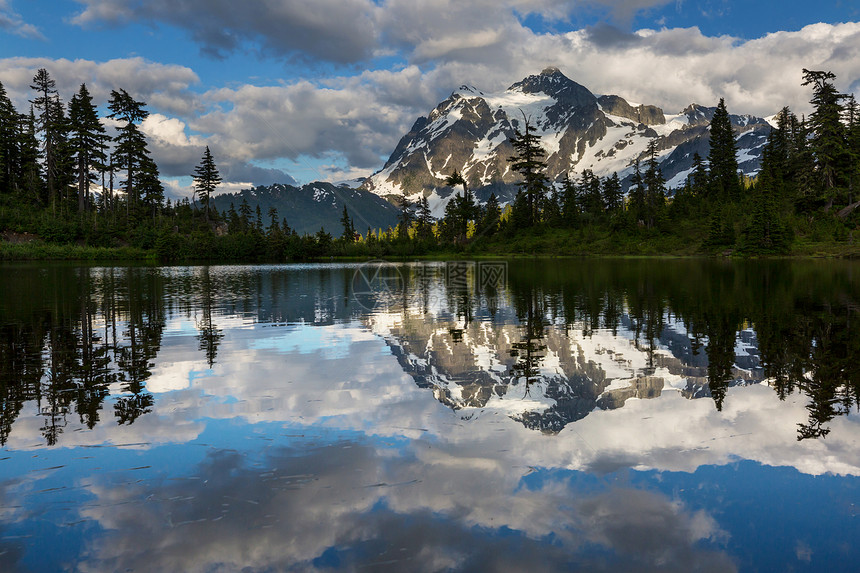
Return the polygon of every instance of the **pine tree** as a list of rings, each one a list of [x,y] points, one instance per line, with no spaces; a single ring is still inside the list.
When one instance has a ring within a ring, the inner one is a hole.
[[[454,172],[446,178],[445,183],[448,187],[453,187],[457,185],[462,185],[463,191],[462,195],[459,194],[452,198],[446,206],[446,220],[455,232],[456,240],[464,243],[467,239],[469,222],[475,218],[476,204],[473,194],[469,188],[466,180],[456,169]],[[449,210],[447,205],[451,205],[451,209]]]
[[[134,100],[124,89],[118,91],[112,89],[108,105],[111,112],[107,117],[124,122],[115,140],[116,144],[112,159],[114,164],[124,167],[126,172],[126,179],[124,185],[126,195],[127,211],[136,206],[139,198],[135,179],[137,172],[144,160],[149,154],[145,138],[137,125],[149,116],[149,112],[145,110],[145,102]]]
[[[19,117],[1,81],[0,83],[0,193],[6,193],[11,192],[16,182],[15,176],[20,160],[18,141]]]
[[[561,204],[563,221],[565,226],[569,228],[575,228],[579,226],[580,219],[581,205],[579,194],[577,187],[571,179],[569,173],[565,173],[562,183],[562,189]]]
[[[42,195],[43,183],[40,162],[40,147],[36,135],[34,110],[32,105],[28,116],[19,116],[18,147],[20,155],[19,170],[15,177],[16,181],[20,182],[22,194],[36,204],[44,204]]]
[[[629,204],[629,210],[633,216],[633,220],[638,223],[643,222],[646,215],[646,190],[643,175],[642,177],[640,162],[638,158],[634,161],[634,170],[632,178],[632,185],[629,192],[630,197]]]
[[[613,213],[620,211],[623,205],[623,193],[621,183],[617,172],[603,180],[602,192],[603,202],[608,212]]]
[[[342,216],[340,221],[343,229],[341,237],[341,241],[348,243],[354,242],[355,238],[355,230],[353,222],[348,213],[346,205],[344,204]]]
[[[857,190],[860,185],[860,106],[852,93],[849,97],[846,107],[847,119],[847,137],[849,161],[849,167],[847,171],[848,177],[848,203],[851,204],[858,200],[858,195]]]
[[[405,191],[402,191],[400,196],[397,197],[397,206],[400,210],[399,221],[397,227],[397,236],[404,240],[408,239],[408,230],[413,217],[413,214],[411,209],[412,203],[406,195]]]
[[[514,137],[510,140],[515,152],[514,156],[508,159],[513,170],[519,172],[523,180],[517,184],[520,189],[518,195],[521,194],[525,209],[525,226],[534,226],[540,219],[541,204],[549,186],[549,180],[545,173],[546,164],[543,160],[546,154],[540,144],[540,137],[534,133],[529,121],[524,114],[524,130],[515,129]]]
[[[665,197],[666,191],[665,180],[660,169],[657,159],[657,145],[656,140],[652,140],[649,144],[648,149],[648,158],[647,167],[643,180],[645,187],[645,220],[648,227],[653,228],[665,205]]]
[[[418,204],[417,215],[418,227],[417,232],[419,240],[429,240],[433,238],[433,224],[434,220],[429,206],[429,202],[426,196],[422,196]]]
[[[833,84],[835,75],[831,72],[803,70],[804,78],[803,86],[813,85],[813,97],[810,102],[815,109],[809,117],[809,126],[812,132],[811,149],[814,157],[820,185],[820,199],[825,202],[828,209],[836,198],[836,187],[843,184],[849,160],[849,153],[846,139],[846,130],[842,121],[843,111],[842,101],[846,96],[838,92]]]
[[[78,189],[78,212],[83,212],[88,206],[90,195],[90,183],[94,181],[93,170],[104,170],[107,159],[106,150],[109,137],[99,119],[96,108],[88,91],[85,84],[81,84],[79,91],[72,99],[69,106],[70,124],[70,139],[71,157],[76,169]]]
[[[769,149],[765,149],[763,153],[763,166],[756,184],[752,190],[752,202],[750,208],[750,219],[744,231],[743,245],[746,252],[753,254],[783,254],[789,251],[789,239],[788,232],[779,212],[780,208],[778,199],[780,182],[778,173],[773,170],[772,166],[767,165]]]
[[[478,227],[478,233],[482,236],[489,237],[495,234],[499,228],[501,215],[501,211],[499,203],[495,193],[491,193],[484,210],[483,216]]]
[[[741,192],[738,176],[737,147],[730,117],[723,98],[721,98],[714,114],[710,127],[710,149],[708,158],[710,170],[709,177],[711,185],[710,196],[718,201],[735,201],[740,198]]]
[[[603,199],[601,192],[601,180],[589,169],[585,169],[581,174],[579,186],[579,195],[583,211],[590,216],[592,222],[604,212]]]
[[[199,195],[204,208],[204,221],[209,221],[209,209],[211,197],[217,187],[222,181],[209,148],[207,145],[203,156],[199,165],[195,167],[193,178],[195,191]]]
[[[143,155],[141,159],[138,171],[137,183],[138,193],[141,203],[146,213],[154,219],[159,215],[164,199],[164,189],[160,180],[158,167],[155,163],[148,155]]]
[[[693,195],[701,198],[707,194],[709,183],[708,172],[703,160],[699,153],[695,151],[693,158],[693,166],[692,171],[688,177],[690,185],[690,190]]]
[[[52,128],[57,124],[53,115],[57,109],[53,102],[57,94],[56,83],[45,68],[39,68],[30,87],[39,95],[31,102],[36,110],[40,111],[36,125],[36,133],[42,132],[43,136],[43,144],[48,193],[48,199],[53,211],[56,207],[56,192],[55,177],[56,173],[55,158],[55,149],[56,138]]]

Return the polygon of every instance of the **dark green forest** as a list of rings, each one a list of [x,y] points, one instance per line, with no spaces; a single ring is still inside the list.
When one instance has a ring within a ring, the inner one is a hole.
[[[508,161],[522,177],[515,201],[503,209],[494,195],[481,206],[461,174],[453,171],[445,182],[457,191],[440,220],[432,218],[426,198],[413,205],[404,195],[399,200],[400,219],[393,229],[364,229],[345,208],[340,236],[325,230],[300,236],[289,226],[290,213],[264,212],[244,202],[219,213],[210,202],[221,180],[214,155],[207,146],[193,174],[195,195],[191,200],[169,201],[139,124],[149,115],[145,104],[122,89],[112,91],[103,117],[84,83],[66,105],[48,71],[41,68],[33,78],[31,106],[23,113],[14,106],[0,83],[0,259],[58,258],[256,261],[284,261],[334,257],[435,256],[467,254],[628,255],[705,255],[766,256],[799,255],[858,256],[859,194],[854,190],[860,180],[860,108],[853,95],[838,93],[832,72],[803,70],[804,83],[811,91],[812,114],[800,118],[786,107],[780,111],[763,153],[761,170],[754,179],[739,175],[735,137],[724,100],[720,101],[710,129],[710,150],[707,157],[694,156],[694,167],[682,189],[669,190],[660,171],[655,142],[636,164],[631,178],[622,181],[617,174],[602,179],[588,170],[575,179],[552,182],[545,176],[545,153],[527,118],[511,142],[517,154]],[[106,133],[105,120],[115,127],[115,136]]]

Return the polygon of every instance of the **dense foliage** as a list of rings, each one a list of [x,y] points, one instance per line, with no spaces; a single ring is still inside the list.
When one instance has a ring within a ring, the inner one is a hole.
[[[856,254],[855,237],[860,218],[855,186],[860,179],[860,108],[854,98],[837,92],[831,72],[804,70],[804,85],[811,86],[813,114],[801,120],[787,108],[780,111],[763,153],[760,173],[752,180],[739,175],[735,137],[724,100],[720,100],[710,128],[710,151],[706,160],[696,154],[684,187],[669,191],[659,167],[660,141],[652,142],[634,166],[632,176],[623,182],[616,174],[602,179],[587,169],[576,178],[552,182],[546,177],[545,153],[527,117],[510,142],[515,152],[509,163],[523,177],[516,199],[503,209],[494,195],[483,205],[478,204],[463,175],[455,171],[445,181],[455,192],[439,221],[432,216],[426,197],[413,203],[403,195],[399,202],[401,217],[395,228],[366,230],[345,208],[341,221],[344,229],[337,238],[325,230],[301,237],[286,223],[290,213],[262,213],[245,202],[220,213],[209,202],[221,179],[208,146],[193,174],[195,191],[201,202],[167,200],[140,124],[148,115],[145,104],[121,89],[112,91],[106,108],[117,133],[110,138],[85,84],[65,106],[48,71],[40,69],[32,80],[33,98],[28,113],[18,113],[0,83],[0,231],[7,240],[41,242],[30,248],[6,245],[0,249],[0,257],[93,256],[98,248],[128,248],[166,260],[287,260],[339,256],[372,257],[469,253],[604,254],[709,254],[776,255],[798,253]],[[68,251],[45,249],[42,245],[76,246]]]

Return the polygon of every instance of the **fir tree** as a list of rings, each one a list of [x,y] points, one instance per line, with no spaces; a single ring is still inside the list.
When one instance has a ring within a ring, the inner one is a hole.
[[[723,98],[721,98],[714,114],[710,127],[710,149],[708,158],[710,170],[709,179],[711,184],[710,195],[718,201],[735,201],[739,199],[741,192],[738,176],[737,147],[730,117]]]
[[[562,216],[565,227],[574,228],[579,225],[579,217],[581,209],[579,194],[577,187],[570,178],[569,173],[565,173],[562,183],[562,193],[561,200]]]
[[[524,116],[524,128],[522,132],[516,127],[514,136],[510,141],[516,154],[508,159],[513,170],[519,172],[523,179],[517,184],[520,189],[519,194],[522,194],[522,202],[525,208],[525,226],[532,226],[540,220],[541,203],[549,186],[549,180],[545,173],[546,164],[543,160],[546,154],[540,144],[540,137],[534,133],[528,119]]]
[[[709,183],[708,172],[703,160],[699,153],[695,151],[693,158],[693,162],[692,171],[688,177],[690,185],[690,190],[693,195],[697,197],[704,197],[707,193]]]
[[[665,180],[660,169],[657,159],[657,145],[656,140],[652,140],[649,144],[648,149],[648,159],[646,171],[644,175],[645,195],[645,217],[646,225],[650,228],[654,227],[659,216],[662,212],[665,205],[665,195],[666,191]]]
[[[421,240],[429,240],[433,238],[433,224],[434,220],[429,206],[429,202],[426,196],[422,196],[418,203],[417,216],[418,227],[417,232],[418,238]]]
[[[478,233],[484,237],[491,237],[498,231],[500,223],[501,211],[498,200],[495,193],[491,193],[484,210],[483,216],[478,227]]]
[[[72,99],[69,106],[70,124],[70,135],[71,157],[74,164],[77,177],[78,197],[78,209],[81,213],[88,208],[90,196],[90,183],[94,181],[93,170],[105,170],[107,143],[110,139],[99,119],[97,111],[85,84],[81,84],[79,91]]]
[[[55,156],[56,135],[53,130],[57,123],[54,114],[57,108],[53,101],[57,96],[56,83],[45,68],[40,68],[37,72],[30,87],[39,95],[31,102],[34,108],[40,112],[36,125],[36,132],[43,133],[43,145],[49,202],[53,211],[56,207],[56,190],[55,177],[56,173]]]
[[[20,161],[18,142],[19,116],[7,94],[2,82],[0,82],[0,193],[6,193],[11,191],[15,185],[17,167]]]
[[[204,220],[208,222],[209,218],[209,209],[211,197],[217,187],[222,181],[209,148],[207,145],[203,156],[199,165],[195,167],[193,178],[195,191],[199,195],[204,208]]]
[[[400,196],[397,197],[397,206],[400,211],[399,220],[397,227],[397,237],[405,240],[408,239],[408,229],[413,218],[413,214],[411,209],[412,204],[406,195],[405,191],[402,191]]]
[[[623,205],[623,193],[621,183],[617,172],[603,180],[602,192],[603,202],[608,212],[613,213],[620,211]]]
[[[346,243],[352,243],[355,239],[355,230],[353,222],[348,213],[346,205],[344,205],[342,215],[340,221],[342,225],[342,234],[340,240]]]
[[[803,86],[812,85],[813,96],[810,102],[815,109],[809,117],[809,126],[812,131],[811,148],[814,157],[821,190],[820,197],[829,209],[836,198],[836,187],[842,183],[849,160],[849,153],[846,140],[846,130],[842,121],[843,107],[841,101],[846,97],[837,91],[833,83],[835,76],[832,72],[803,70],[804,79]]]
[[[145,102],[134,100],[124,89],[111,91],[108,107],[111,112],[107,117],[121,121],[125,124],[119,128],[119,133],[115,139],[116,145],[112,159],[114,164],[118,164],[126,170],[126,177],[124,185],[126,194],[127,212],[136,206],[139,198],[135,179],[137,172],[144,160],[149,154],[145,138],[137,125],[149,116],[149,112],[145,110]]]

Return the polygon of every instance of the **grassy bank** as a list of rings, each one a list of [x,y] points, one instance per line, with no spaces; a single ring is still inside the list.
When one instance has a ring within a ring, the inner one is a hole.
[[[147,260],[156,261],[155,252],[131,247],[120,247],[116,248],[70,245],[62,245],[32,242],[14,244],[0,241],[0,261],[125,261],[138,261]]]

